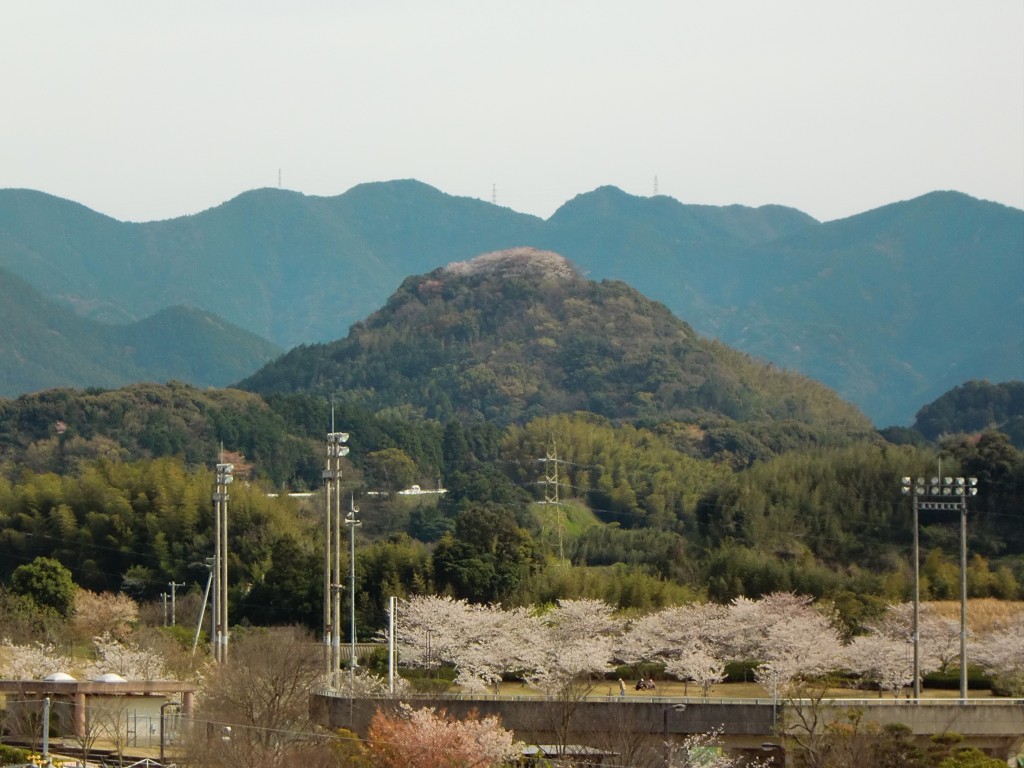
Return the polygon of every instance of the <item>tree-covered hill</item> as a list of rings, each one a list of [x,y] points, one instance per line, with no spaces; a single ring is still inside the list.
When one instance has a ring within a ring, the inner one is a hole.
[[[6,270],[0,270],[0,394],[9,396],[59,386],[97,386],[114,387],[136,381],[180,379],[202,386],[223,386],[250,372],[279,352],[275,346],[205,311],[187,307],[169,307],[144,320],[123,325],[107,325],[78,316],[65,307],[40,295],[36,290]]]
[[[711,428],[735,423],[773,425],[780,432],[802,432],[822,443],[870,433],[870,422],[834,393],[804,377],[779,370],[703,338],[663,307],[617,281],[589,282],[560,255],[529,249],[515,249],[484,255],[407,279],[381,310],[354,327],[347,338],[328,344],[297,347],[244,381],[240,386],[265,395],[298,392],[338,396],[376,409],[410,407],[429,418],[486,421],[502,425],[558,413],[586,410],[615,420],[690,421]]]
[[[521,246],[553,250],[572,260],[589,278],[622,280],[667,307],[701,334],[826,383],[880,424],[909,424],[920,404],[969,379],[1008,380],[1024,377],[1024,316],[1019,309],[1024,273],[1024,212],[950,192],[934,193],[835,222],[821,223],[800,212],[778,206],[755,208],[687,205],[666,197],[640,198],[606,186],[576,197],[545,221],[477,200],[448,196],[422,183],[407,180],[362,185],[334,198],[309,197],[278,189],[255,190],[195,216],[136,224],[115,221],[73,203],[28,190],[0,190],[0,264],[49,297],[87,317],[110,322],[139,320],[162,308],[186,304],[211,312],[284,347],[335,340],[379,307],[404,279],[480,253]]]
[[[139,384],[116,390],[55,389],[0,402],[0,464],[9,472],[25,469],[42,472],[72,473],[79,464],[98,459],[126,461],[177,456],[189,466],[205,466],[215,464],[222,447],[241,455],[256,468],[254,473],[276,485],[318,475],[320,467],[315,466],[317,447],[298,430],[294,430],[258,396],[232,389],[200,389],[173,381],[168,384]]]
[[[937,399],[921,408],[914,424],[914,429],[927,439],[934,442],[946,435],[977,433],[986,430],[996,430],[1006,435],[1017,448],[1024,450],[1024,381],[1019,380],[995,384],[984,381],[970,381],[947,392]]]

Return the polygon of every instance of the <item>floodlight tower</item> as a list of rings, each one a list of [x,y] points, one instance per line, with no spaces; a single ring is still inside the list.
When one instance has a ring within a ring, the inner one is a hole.
[[[911,477],[903,477],[901,483],[903,495],[913,495],[914,515],[914,564],[915,584],[913,638],[914,646],[914,699],[920,698],[920,647],[919,542],[918,528],[919,522],[919,510],[936,511],[958,511],[960,516],[960,696],[962,703],[966,703],[968,691],[967,656],[967,538],[966,531],[967,509],[967,498],[978,494],[978,481],[976,477],[945,477],[933,476],[926,483],[926,478],[919,477],[912,481]]]

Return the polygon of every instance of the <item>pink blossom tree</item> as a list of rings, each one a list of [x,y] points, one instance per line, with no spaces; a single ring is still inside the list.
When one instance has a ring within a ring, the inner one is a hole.
[[[368,748],[372,758],[372,764],[381,768],[486,768],[507,764],[521,755],[522,745],[515,741],[511,732],[501,727],[499,719],[493,716],[479,718],[474,715],[458,720],[433,708],[415,709],[404,705],[397,715],[388,715],[378,711],[370,723]]]

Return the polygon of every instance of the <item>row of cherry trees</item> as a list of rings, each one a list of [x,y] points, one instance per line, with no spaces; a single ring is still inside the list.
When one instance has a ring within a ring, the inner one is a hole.
[[[447,664],[456,669],[456,682],[466,691],[484,691],[510,672],[546,693],[555,694],[583,679],[604,676],[615,664],[664,663],[666,674],[699,685],[705,695],[724,678],[727,661],[757,660],[756,679],[774,694],[787,695],[806,682],[841,669],[857,676],[862,682],[895,694],[913,683],[912,612],[910,604],[894,605],[862,636],[846,638],[835,615],[809,598],[789,593],[775,593],[759,599],[738,598],[727,604],[697,603],[671,607],[637,618],[619,619],[612,606],[598,600],[563,600],[547,609],[478,605],[448,597],[418,596],[399,603],[396,640],[403,663],[412,666]],[[1024,613],[1017,618],[971,640],[970,661],[980,664],[1015,695],[1024,695]],[[959,660],[959,622],[938,616],[925,604],[920,617],[921,673],[944,670]]]

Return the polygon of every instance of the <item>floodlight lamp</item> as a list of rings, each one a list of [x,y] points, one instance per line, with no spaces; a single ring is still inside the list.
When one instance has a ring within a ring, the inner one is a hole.
[[[951,495],[953,489],[949,486],[947,485],[942,487],[942,494],[945,495]]]
[[[939,477],[933,476],[930,481],[932,485],[936,485],[939,483],[940,479]]]
[[[953,483],[953,478],[949,476],[944,477],[944,484],[947,485],[952,485]]]
[[[902,477],[901,480],[901,484],[905,487],[909,487],[911,484],[911,478],[909,477]]]
[[[930,487],[929,492],[932,495],[938,495],[940,494],[940,490],[939,486],[935,485],[934,485]]]
[[[918,495],[924,495],[926,490],[926,488],[922,485],[920,485],[915,488],[915,490]]]
[[[958,477],[954,480],[956,481],[956,485],[961,486],[965,485],[965,478],[963,477]]]
[[[917,484],[922,486],[925,485],[925,478],[923,477],[918,477],[916,481]]]
[[[903,494],[905,495],[909,495],[911,491],[911,488],[907,485],[903,485],[901,488]]]
[[[975,487],[971,487],[973,488],[970,488],[970,495],[972,496],[976,496],[979,490]]]
[[[968,479],[968,483],[972,486],[977,486],[978,484],[978,479],[975,477],[969,477]]]

